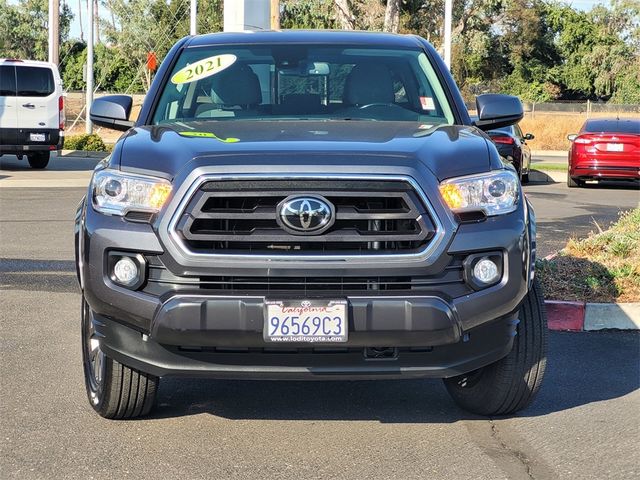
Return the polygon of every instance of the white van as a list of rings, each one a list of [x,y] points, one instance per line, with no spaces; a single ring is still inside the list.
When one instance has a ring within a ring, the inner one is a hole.
[[[0,59],[0,156],[4,154],[14,154],[20,159],[26,156],[31,167],[40,169],[46,167],[49,161],[51,151],[62,150],[64,138],[63,134],[65,118],[62,82],[57,67],[52,63],[37,61],[13,59]]]

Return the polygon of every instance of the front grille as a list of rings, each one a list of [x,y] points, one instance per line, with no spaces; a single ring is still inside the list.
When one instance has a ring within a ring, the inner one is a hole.
[[[318,297],[368,296],[410,295],[436,295],[454,298],[467,295],[473,292],[464,279],[463,256],[453,256],[448,264],[440,272],[429,275],[385,276],[336,276],[324,277],[302,276],[291,277],[287,276],[177,276],[171,273],[158,256],[147,256],[149,267],[147,284],[144,289],[145,293],[160,296],[167,294],[182,293],[224,295],[257,295],[268,296],[273,295],[279,298]]]
[[[203,183],[190,200],[177,222],[176,231],[186,246],[194,253],[252,254],[348,254],[352,255],[367,254],[411,253],[424,249],[435,233],[434,224],[418,194],[408,182],[400,181],[337,180],[248,180],[210,181]],[[282,228],[277,219],[277,205],[290,195],[314,195],[323,197],[335,206],[335,222],[328,230],[316,235],[293,234]]]

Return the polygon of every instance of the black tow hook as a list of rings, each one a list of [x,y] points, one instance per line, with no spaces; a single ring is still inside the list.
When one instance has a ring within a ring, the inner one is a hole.
[[[399,353],[399,349],[396,347],[366,347],[364,350],[364,354],[365,360],[394,360],[398,358]]]

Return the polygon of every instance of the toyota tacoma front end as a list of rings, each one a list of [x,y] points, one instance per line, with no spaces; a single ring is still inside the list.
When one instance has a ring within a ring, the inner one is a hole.
[[[83,364],[89,401],[98,413],[109,418],[131,418],[151,411],[160,376],[179,376],[273,380],[296,379],[340,379],[443,378],[452,397],[467,410],[488,415],[511,413],[527,406],[540,386],[545,365],[546,327],[541,291],[534,278],[535,218],[513,169],[503,163],[484,130],[518,122],[523,110],[516,98],[489,94],[478,98],[478,120],[472,125],[454,81],[431,46],[419,37],[364,33],[316,32],[264,32],[249,34],[217,34],[184,38],[165,57],[135,125],[128,120],[132,100],[122,96],[103,97],[90,110],[93,122],[126,131],[109,157],[97,167],[76,219],[76,254],[82,297]]]

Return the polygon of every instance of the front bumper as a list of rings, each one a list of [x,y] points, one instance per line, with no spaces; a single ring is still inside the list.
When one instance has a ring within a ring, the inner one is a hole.
[[[172,261],[152,225],[127,222],[123,218],[100,215],[84,204],[78,212],[76,241],[80,282],[87,300],[94,314],[96,329],[102,336],[101,348],[109,355],[127,365],[155,375],[200,375],[229,378],[302,378],[443,377],[461,374],[496,361],[510,351],[517,322],[519,305],[528,291],[535,251],[535,227],[532,210],[522,201],[519,209],[509,214],[475,223],[459,224],[442,243],[443,253],[423,262],[370,264],[355,269],[350,265],[315,266],[313,274],[321,277],[379,275],[440,275],[447,267],[451,258],[491,251],[502,253],[502,280],[487,288],[455,294],[446,281],[429,292],[389,292],[335,295],[321,292],[304,293],[308,297],[348,300],[349,340],[345,344],[317,345],[270,344],[263,340],[264,306],[265,300],[285,300],[304,297],[300,293],[270,294],[215,292],[195,285],[188,291],[171,284],[159,293],[127,290],[112,283],[107,272],[106,253],[112,250],[135,252]],[[246,265],[183,269],[166,262],[171,275],[185,277],[208,275],[217,268],[229,275],[291,276],[300,270],[298,265],[261,268]],[[393,358],[370,360],[365,354],[368,347],[389,347],[398,352]]]
[[[263,380],[315,380],[338,379],[360,380],[378,378],[445,378],[471,371],[494,362],[505,356],[511,349],[518,319],[514,317],[500,319],[470,330],[462,340],[450,345],[416,348],[396,348],[393,356],[381,358],[367,357],[365,348],[327,348],[281,349],[255,348],[237,349],[176,347],[161,344],[155,339],[117,322],[100,316],[93,316],[97,332],[102,336],[101,348],[110,357],[133,368],[158,376],[175,376]]]

